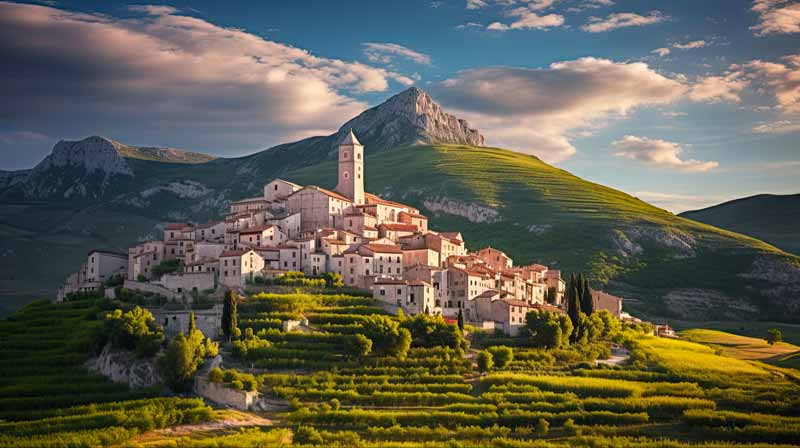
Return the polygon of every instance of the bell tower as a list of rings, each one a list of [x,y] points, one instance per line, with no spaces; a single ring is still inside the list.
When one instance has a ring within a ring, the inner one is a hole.
[[[338,183],[336,189],[337,192],[351,199],[355,205],[361,205],[365,203],[364,192],[363,147],[350,129],[349,134],[339,143]]]

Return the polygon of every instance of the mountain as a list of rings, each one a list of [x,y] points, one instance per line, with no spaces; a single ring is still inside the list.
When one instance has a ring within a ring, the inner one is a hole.
[[[140,239],[160,236],[160,223],[167,221],[202,221],[221,218],[231,201],[260,194],[263,184],[274,177],[331,187],[336,184],[335,147],[341,135],[352,128],[365,146],[366,188],[385,197],[410,203],[431,217],[431,228],[462,231],[471,250],[489,244],[507,252],[519,263],[538,262],[567,271],[589,271],[596,286],[625,297],[625,308],[647,317],[705,319],[797,319],[800,303],[800,259],[759,240],[672,215],[627,194],[579,178],[534,157],[502,149],[481,147],[484,138],[466,123],[447,114],[422,91],[411,88],[345,123],[336,133],[285,144],[242,158],[221,158],[198,164],[181,164],[122,157],[123,168],[108,150],[101,168],[89,172],[108,183],[93,181],[85,193],[97,198],[89,201],[56,193],[39,197],[19,197],[19,174],[3,174],[11,186],[0,190],[0,296],[23,301],[40,294],[51,294],[63,277],[75,268],[91,247],[121,250]],[[70,184],[70,169],[77,167],[82,174],[95,162],[76,160],[62,166],[49,163],[47,173],[63,192]],[[31,171],[25,179],[38,178]]]
[[[469,123],[445,112],[427,93],[416,87],[412,87],[393,96],[378,106],[368,109],[345,123],[332,135],[311,137],[296,142],[279,145],[264,151],[230,162],[240,170],[251,172],[266,170],[272,172],[276,166],[281,168],[276,172],[285,172],[292,169],[313,164],[323,160],[336,159],[338,144],[351,129],[365,148],[365,155],[397,147],[420,144],[461,144],[483,146],[485,141],[480,132],[470,127]]]
[[[32,169],[15,172],[7,172],[0,176],[0,186],[6,186],[0,194],[3,199],[30,200],[95,200],[125,193],[133,187],[134,171],[131,164],[132,160],[143,160],[173,163],[202,163],[215,159],[208,155],[168,148],[137,147],[126,145],[110,139],[98,136],[92,136],[79,141],[69,141],[63,140],[57,143],[50,154]]]
[[[800,194],[784,195],[761,194],[753,196],[734,200],[699,210],[689,211],[679,214],[683,217],[740,233],[752,236],[770,243],[788,252],[800,255]]]

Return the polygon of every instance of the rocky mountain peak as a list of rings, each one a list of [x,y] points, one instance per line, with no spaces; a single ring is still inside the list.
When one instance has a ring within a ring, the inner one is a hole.
[[[81,168],[90,173],[98,171],[108,175],[120,174],[132,176],[133,172],[119,152],[119,148],[124,145],[107,138],[98,136],[92,136],[82,140],[76,141],[61,140],[54,146],[53,151],[34,168],[33,174],[45,172],[53,168],[68,166],[76,168]]]
[[[485,143],[484,137],[466,121],[447,113],[424,91],[416,87],[412,87],[395,95],[376,107],[370,108],[344,124],[337,133],[337,141],[352,129],[369,151],[371,145],[374,149],[382,149],[411,144],[425,144],[440,143],[463,144],[483,147]]]

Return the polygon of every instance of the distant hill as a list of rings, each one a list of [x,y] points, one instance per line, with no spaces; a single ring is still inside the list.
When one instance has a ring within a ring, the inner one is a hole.
[[[800,194],[784,195],[762,194],[734,200],[703,209],[684,212],[680,216],[758,238],[796,255],[800,255]]]
[[[800,319],[800,259],[759,240],[676,216],[619,191],[589,182],[528,155],[501,149],[480,147],[484,138],[465,122],[446,113],[421,90],[412,88],[355,117],[333,134],[281,145],[246,157],[221,158],[198,164],[182,164],[122,157],[105,143],[97,141],[101,151],[81,158],[81,147],[61,155],[66,148],[57,146],[44,162],[29,172],[0,172],[0,298],[23,301],[39,295],[51,294],[92,248],[122,250],[139,239],[161,237],[160,224],[167,221],[205,221],[222,217],[231,201],[260,194],[265,183],[276,177],[329,187],[336,185],[335,146],[342,133],[352,128],[365,147],[366,188],[385,197],[410,203],[431,217],[431,228],[462,231],[471,250],[489,244],[510,253],[518,264],[536,261],[567,272],[582,270],[591,273],[595,286],[625,297],[625,308],[647,317],[721,320]]]

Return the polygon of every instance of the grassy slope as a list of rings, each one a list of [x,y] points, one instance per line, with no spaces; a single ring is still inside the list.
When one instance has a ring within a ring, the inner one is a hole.
[[[791,253],[800,254],[800,227],[798,223],[800,219],[800,194],[793,195],[760,195],[735,200],[704,209],[681,213],[681,216],[755,237],[775,245]]]
[[[679,217],[617,190],[583,180],[565,171],[546,164],[534,157],[502,149],[443,145],[412,147],[369,156],[366,160],[366,189],[386,197],[407,202],[432,216],[433,228],[463,231],[470,249],[491,245],[506,251],[519,263],[540,262],[567,270],[591,270],[598,283],[615,280],[607,289],[644,301],[638,305],[633,299],[627,303],[629,309],[652,315],[669,317],[671,313],[661,300],[662,294],[674,288],[695,287],[715,289],[738,297],[749,284],[736,275],[746,271],[757,256],[764,254],[798,260],[761,241]],[[634,227],[652,226],[670,232],[688,233],[695,238],[695,257],[677,258],[674,251],[643,242],[644,256],[627,258],[618,254],[611,235]],[[432,213],[423,206],[424,199],[437,196],[488,205],[498,210],[504,221],[492,224],[473,224],[462,218]],[[335,186],[336,167],[332,161],[287,174],[290,180],[329,187]],[[527,230],[530,225],[553,226],[541,236]]]
[[[785,367],[800,367],[800,363],[796,362],[800,359],[800,347],[784,342],[770,345],[763,339],[742,336],[721,331],[704,329],[694,329],[681,332],[681,336],[691,341],[700,343],[720,349],[722,355],[745,360],[757,360]]]
[[[168,148],[159,148],[141,147],[123,146],[117,150],[119,154],[126,158],[170,163],[193,164],[205,163],[215,159],[215,157],[207,154]]]

